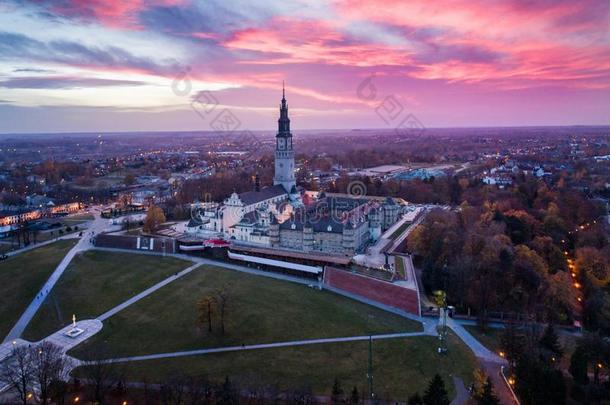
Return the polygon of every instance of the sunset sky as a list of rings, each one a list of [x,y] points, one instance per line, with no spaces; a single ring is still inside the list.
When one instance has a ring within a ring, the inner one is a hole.
[[[389,102],[398,116],[412,114],[426,127],[610,124],[610,0],[341,0],[331,1],[207,0],[198,2],[185,0],[73,0],[18,2],[0,0],[0,132],[209,130],[211,117],[193,111],[192,102],[201,94],[212,94],[219,103],[217,112],[227,108],[248,129],[274,129],[282,83],[285,79],[293,130],[323,128],[392,128],[398,121],[382,119]]]

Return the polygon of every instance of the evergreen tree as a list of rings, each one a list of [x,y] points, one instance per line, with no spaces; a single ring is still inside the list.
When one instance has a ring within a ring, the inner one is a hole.
[[[520,357],[515,368],[516,390],[522,404],[527,405],[533,405],[545,403],[560,405],[565,404],[566,398],[566,388],[564,378],[562,372],[556,369],[550,364],[533,355],[525,355]]]
[[[331,403],[334,404],[340,404],[344,403],[344,392],[338,379],[339,378],[335,378],[332,390],[331,397]]]
[[[424,403],[419,393],[415,393],[408,398],[407,404],[410,405],[424,405]]]
[[[423,403],[426,405],[450,405],[450,400],[448,399],[448,395],[443,379],[439,374],[435,374],[430,382],[426,391],[423,397]]]
[[[558,336],[553,325],[549,324],[539,342],[543,349],[547,350],[558,359],[562,357],[563,351]]]
[[[499,400],[496,396],[493,391],[493,386],[491,381],[489,377],[488,377],[485,384],[484,384],[482,393],[478,401],[478,405],[498,405],[500,404]]]
[[[569,371],[573,378],[576,383],[586,385],[589,381],[588,372],[587,374],[588,366],[588,354],[586,348],[580,345],[578,345],[572,354],[570,362]]]

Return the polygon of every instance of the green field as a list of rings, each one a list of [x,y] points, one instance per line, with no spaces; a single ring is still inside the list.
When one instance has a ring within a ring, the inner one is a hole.
[[[69,323],[74,313],[79,320],[98,316],[163,279],[190,266],[191,262],[173,258],[124,253],[118,253],[92,250],[84,252],[76,256],[30,323],[24,334],[25,339],[34,341],[42,339]]]
[[[66,254],[75,244],[77,240],[63,240],[18,254],[0,263],[0,336],[4,337],[10,330],[21,314],[35,297],[39,290]]]
[[[326,291],[319,291],[303,285],[212,267],[202,267],[136,303],[106,321],[103,330],[78,347],[70,354],[83,358],[105,343],[110,356],[124,356],[186,350],[200,348],[330,337],[335,337],[421,330],[421,324]],[[198,322],[197,302],[224,285],[230,293],[225,320],[226,333],[223,337],[219,330],[218,315],[214,320],[213,333]]]
[[[329,396],[335,377],[339,379],[345,392],[350,392],[355,385],[362,396],[367,391],[368,341],[266,349],[205,355],[168,359],[133,362],[127,365],[129,380],[136,381],[161,382],[170,375],[204,376],[215,382],[220,382],[227,376],[244,388],[266,385],[276,385],[280,391],[297,388],[308,387],[316,394]],[[452,397],[454,392],[451,374],[462,378],[466,386],[471,383],[476,360],[471,351],[454,335],[450,335],[448,356],[441,356],[436,353],[438,338],[429,336],[373,341],[372,347],[373,361],[374,390],[380,398],[406,402],[408,396],[418,391],[422,394],[430,378],[437,372],[441,374]]]

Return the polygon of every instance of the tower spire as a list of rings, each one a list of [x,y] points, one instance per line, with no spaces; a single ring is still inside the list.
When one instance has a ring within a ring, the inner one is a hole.
[[[282,99],[285,100],[285,83],[283,79],[282,86],[282,91],[283,95]]]

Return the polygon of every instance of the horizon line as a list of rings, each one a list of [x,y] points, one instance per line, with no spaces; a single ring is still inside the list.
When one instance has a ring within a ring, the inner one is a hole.
[[[130,130],[108,131],[77,131],[55,132],[0,132],[0,136],[15,135],[79,135],[128,134],[155,133],[193,133],[197,132],[204,133],[216,133],[221,134],[234,133],[238,133],[246,131],[265,132],[278,132],[274,129],[247,129],[228,131],[204,130],[194,129],[192,130]],[[507,129],[562,128],[610,128],[610,123],[606,124],[579,124],[557,125],[548,124],[544,125],[537,125],[489,126],[485,125],[479,126],[447,126],[425,127],[418,130],[425,132],[429,130],[466,129]],[[337,131],[396,131],[397,128],[390,128],[365,127],[361,128],[329,128],[297,129],[296,132]],[[410,129],[404,129],[406,133]]]

